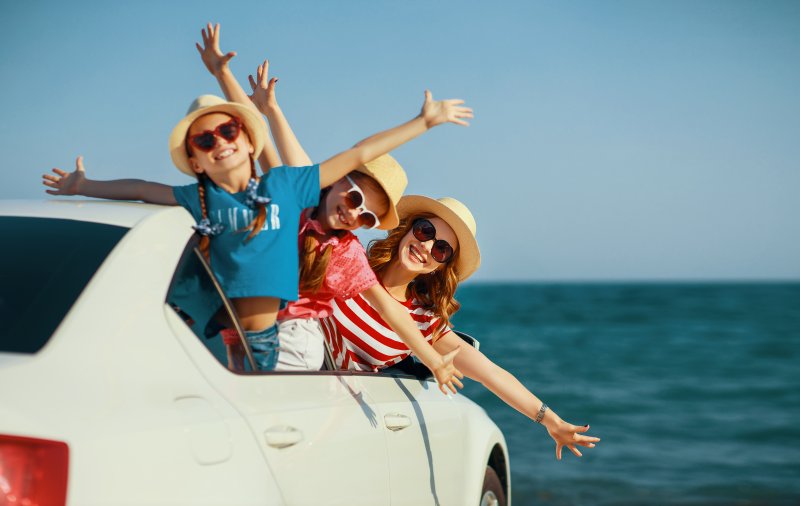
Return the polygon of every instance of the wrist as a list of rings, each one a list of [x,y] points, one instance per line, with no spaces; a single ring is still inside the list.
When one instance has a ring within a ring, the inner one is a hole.
[[[280,106],[275,102],[267,102],[261,105],[262,112],[269,117],[276,114],[276,113],[280,112]]]
[[[419,121],[423,127],[424,130],[428,130],[435,126],[433,122],[433,118],[427,118],[422,114],[424,113],[421,113],[414,119]]]
[[[433,372],[439,369],[444,365],[444,361],[441,355],[435,354],[428,354],[426,353],[424,357],[418,355],[418,356],[425,366]]]
[[[549,430],[557,426],[563,422],[557,414],[553,410],[548,407],[545,412],[540,422],[543,425]]]
[[[212,73],[216,78],[220,79],[223,77],[227,76],[232,75],[232,74],[229,67],[227,62],[221,65],[214,71]]]

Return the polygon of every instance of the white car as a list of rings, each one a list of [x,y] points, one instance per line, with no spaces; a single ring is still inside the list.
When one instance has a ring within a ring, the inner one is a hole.
[[[234,373],[228,370],[219,337],[205,338],[204,330],[213,310],[228,303],[197,248],[192,217],[183,209],[118,201],[0,201],[0,236],[2,240],[0,284],[0,505],[147,505],[151,504],[424,505],[510,504],[510,469],[504,435],[481,408],[462,395],[444,396],[433,381],[399,371],[374,373],[328,370],[298,373]]]

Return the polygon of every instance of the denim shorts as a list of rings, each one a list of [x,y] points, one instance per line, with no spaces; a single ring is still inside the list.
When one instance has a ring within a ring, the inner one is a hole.
[[[263,371],[273,371],[276,366],[278,358],[279,347],[278,328],[277,323],[265,329],[258,331],[246,331],[245,335],[253,354],[258,370]]]

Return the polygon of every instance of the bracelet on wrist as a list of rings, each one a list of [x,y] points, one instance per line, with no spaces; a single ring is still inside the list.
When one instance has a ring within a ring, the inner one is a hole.
[[[543,403],[536,416],[534,420],[537,423],[541,423],[542,420],[548,407],[545,403]]]

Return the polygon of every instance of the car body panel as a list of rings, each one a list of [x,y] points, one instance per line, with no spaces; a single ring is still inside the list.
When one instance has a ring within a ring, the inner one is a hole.
[[[472,504],[478,501],[483,473],[493,447],[500,445],[507,456],[503,436],[481,408],[459,394],[450,400],[439,392],[434,382],[369,373],[334,372],[235,374],[227,370],[165,301],[177,266],[193,233],[191,216],[183,208],[93,201],[0,202],[0,215],[60,218],[131,227],[99,267],[47,343],[35,355],[0,353],[0,433],[63,441],[69,445],[68,505],[148,504],[433,504],[432,482],[440,504]],[[387,416],[397,413],[409,418],[412,425],[396,432],[387,428]]]

